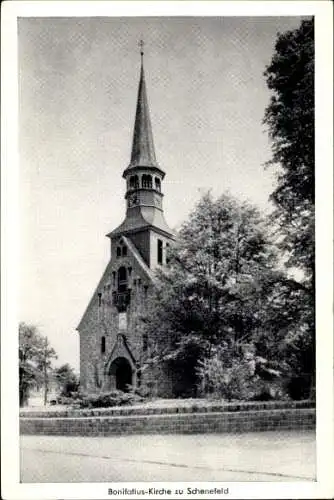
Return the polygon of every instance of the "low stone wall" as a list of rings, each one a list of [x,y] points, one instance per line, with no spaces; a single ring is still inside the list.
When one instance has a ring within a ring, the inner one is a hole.
[[[259,402],[234,402],[230,403],[215,401],[204,400],[199,400],[195,403],[188,404],[187,400],[179,400],[171,406],[162,406],[153,402],[149,406],[145,403],[131,406],[119,406],[107,408],[81,409],[69,408],[41,410],[33,410],[29,408],[20,410],[20,417],[38,418],[53,417],[68,417],[77,418],[93,416],[111,416],[146,415],[186,413],[228,412],[235,412],[261,410],[295,409],[308,408],[315,408],[315,401],[308,400],[296,401],[281,401]]]
[[[166,434],[189,433],[216,433],[232,432],[230,433],[275,430],[298,430],[315,429],[316,416],[314,407],[300,407],[296,404],[294,408],[270,408],[270,405],[266,405],[266,409],[255,406],[251,409],[228,411],[201,411],[170,413],[165,412],[149,414],[96,415],[84,416],[24,416],[20,417],[20,434],[96,436],[120,435],[129,434]]]

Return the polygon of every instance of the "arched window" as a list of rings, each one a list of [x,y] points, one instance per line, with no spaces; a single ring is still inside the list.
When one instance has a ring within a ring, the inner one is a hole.
[[[139,180],[137,175],[135,175],[130,177],[130,189],[138,189],[139,187]]]
[[[161,190],[161,183],[159,178],[157,177],[155,177],[155,189],[160,192]]]
[[[127,254],[127,248],[128,247],[124,246],[122,248],[122,256],[126,256]]]
[[[145,173],[142,177],[142,188],[147,188],[151,189],[152,187],[152,179],[151,175],[147,175]]]
[[[127,289],[127,272],[125,267],[123,266],[119,268],[118,273],[118,292],[121,293],[126,291]]]
[[[117,257],[120,257],[121,255],[121,247],[117,247],[117,249],[116,253]]]

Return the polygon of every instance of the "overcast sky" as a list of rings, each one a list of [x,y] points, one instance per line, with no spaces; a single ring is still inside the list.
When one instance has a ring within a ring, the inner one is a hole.
[[[78,18],[20,18],[19,24],[20,144],[20,320],[37,325],[42,333],[47,336],[59,355],[58,363],[68,362],[77,369],[79,365],[79,338],[75,330],[109,259],[109,241],[104,237],[124,219],[125,210],[123,170],[129,165],[140,65],[138,42],[141,37],[145,42],[145,73],[157,160],[166,174],[163,184],[165,216],[170,226],[176,228],[186,218],[203,191],[211,189],[216,196],[227,190],[240,198],[247,198],[264,210],[268,209],[268,196],[273,189],[274,175],[262,166],[271,154],[268,136],[261,120],[270,96],[262,73],[272,57],[277,32],[296,28],[300,23],[299,17],[225,18]]]

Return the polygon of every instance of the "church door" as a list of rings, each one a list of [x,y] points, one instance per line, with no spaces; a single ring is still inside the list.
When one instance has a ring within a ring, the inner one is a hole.
[[[127,392],[132,384],[132,369],[130,364],[124,357],[120,357],[115,359],[110,368],[110,376],[114,377],[115,381],[114,387],[118,390],[125,392]]]

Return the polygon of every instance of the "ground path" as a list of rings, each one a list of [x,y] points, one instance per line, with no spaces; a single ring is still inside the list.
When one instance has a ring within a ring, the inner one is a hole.
[[[284,431],[280,433],[275,431],[243,434],[150,435],[107,437],[21,436],[21,482],[107,482],[176,481],[284,481],[315,480],[315,464],[316,460],[315,439],[315,431]]]

